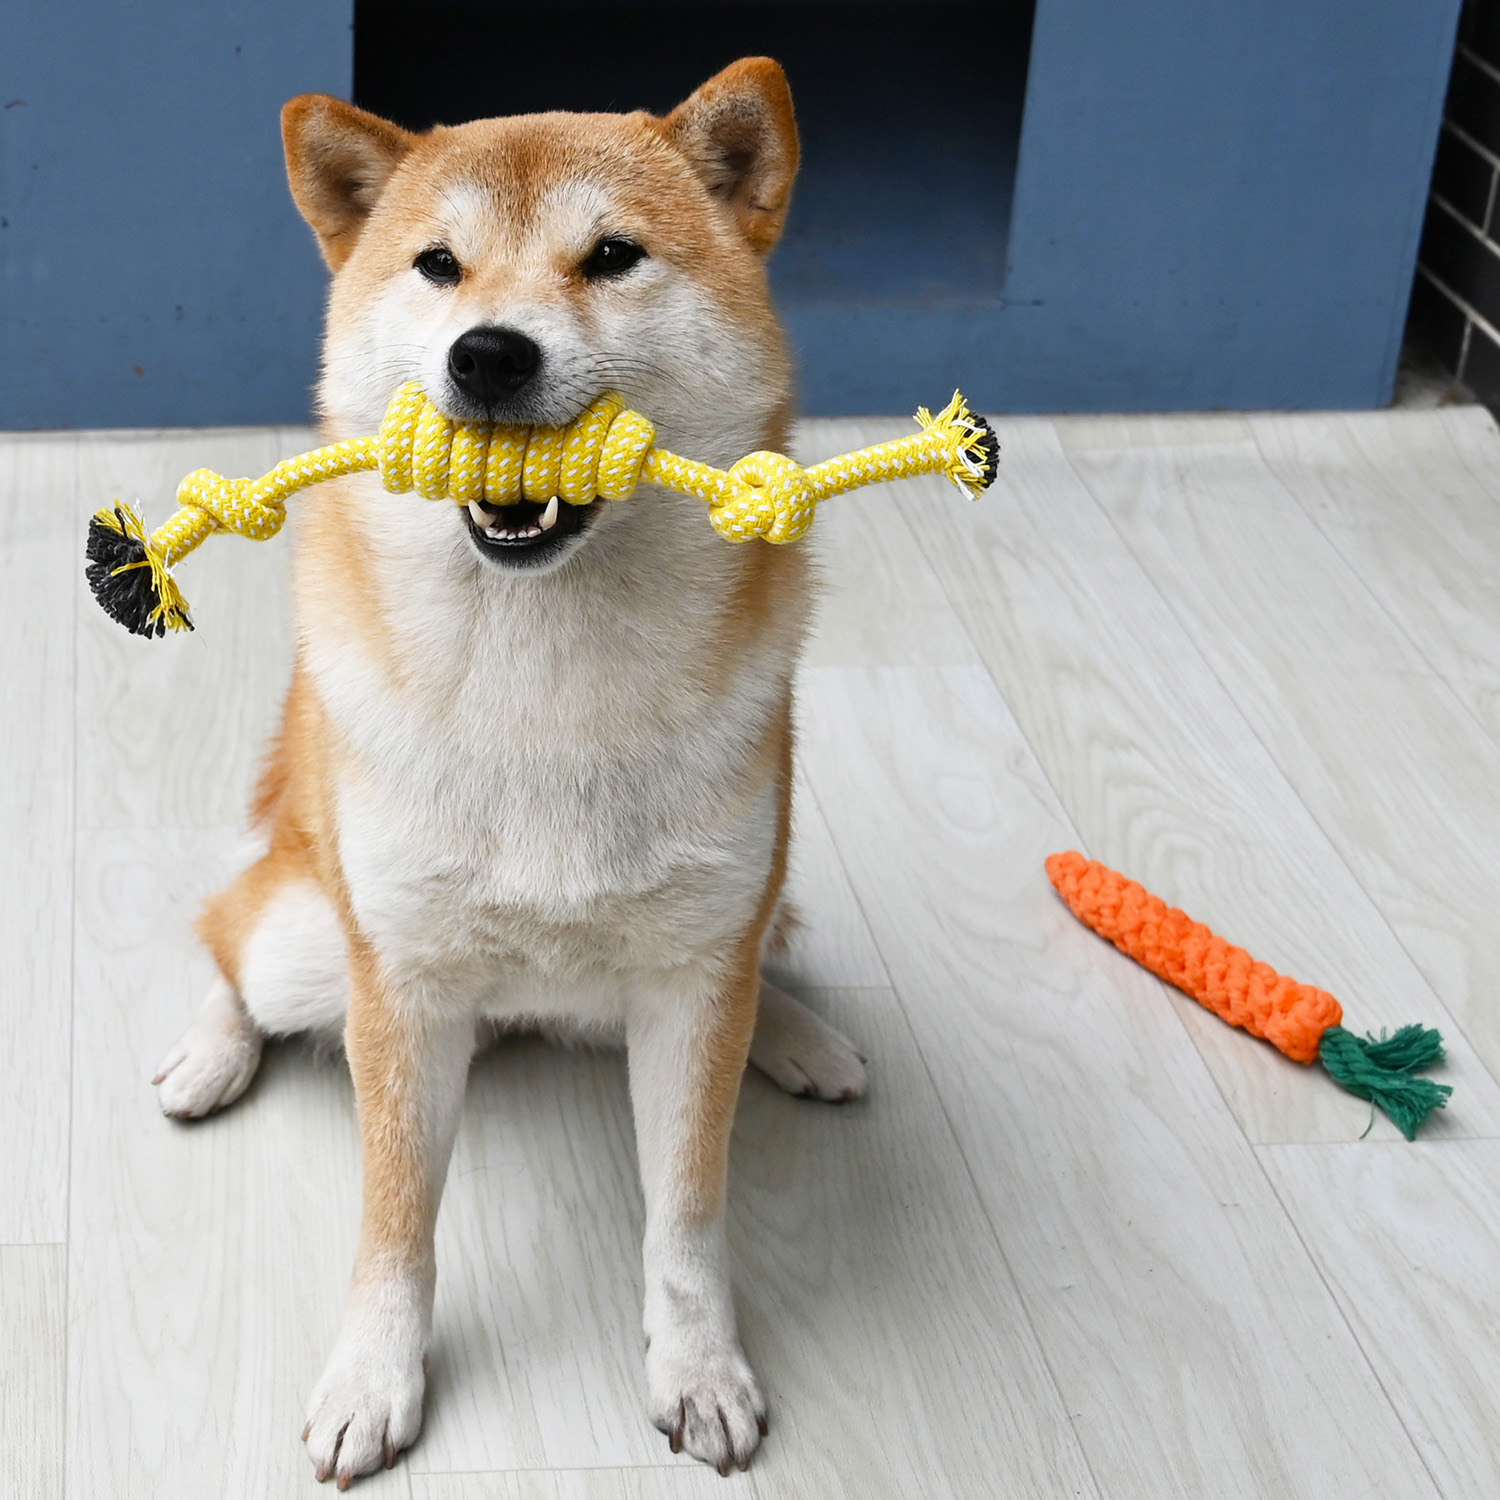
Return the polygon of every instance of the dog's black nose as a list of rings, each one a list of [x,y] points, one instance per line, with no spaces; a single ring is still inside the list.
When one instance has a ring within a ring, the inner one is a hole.
[[[448,360],[450,375],[458,388],[488,407],[518,390],[534,377],[542,361],[542,351],[534,341],[518,331],[502,327],[476,327],[461,335],[451,346]]]

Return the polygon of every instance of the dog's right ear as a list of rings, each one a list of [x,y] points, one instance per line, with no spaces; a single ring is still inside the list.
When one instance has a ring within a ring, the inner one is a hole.
[[[306,94],[289,101],[282,110],[282,128],[290,189],[297,207],[317,235],[323,257],[332,270],[337,271],[350,254],[362,226],[395,169],[416,138],[394,124],[327,95]]]

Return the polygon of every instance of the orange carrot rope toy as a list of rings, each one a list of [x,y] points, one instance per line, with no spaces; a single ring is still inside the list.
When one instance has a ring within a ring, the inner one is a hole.
[[[1075,916],[1127,955],[1228,1022],[1272,1043],[1287,1056],[1306,1065],[1319,1060],[1336,1083],[1381,1108],[1410,1141],[1434,1109],[1445,1107],[1452,1088],[1413,1075],[1444,1060],[1441,1034],[1416,1024],[1402,1027],[1390,1038],[1360,1037],[1342,1027],[1342,1007],[1330,993],[1283,976],[1115,871],[1072,851],[1051,855],[1045,863],[1048,876]]]

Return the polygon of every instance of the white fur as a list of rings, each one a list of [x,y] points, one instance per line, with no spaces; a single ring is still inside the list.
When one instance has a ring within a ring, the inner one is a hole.
[[[750,1051],[750,1061],[788,1093],[824,1100],[841,1102],[863,1097],[867,1089],[866,1058],[841,1034],[792,997],[765,980],[761,983],[756,1029]]]
[[[226,979],[216,978],[201,1013],[164,1058],[152,1082],[159,1086],[158,1103],[164,1114],[174,1118],[193,1119],[209,1115],[235,1101],[250,1084],[259,1065],[264,1040]]]
[[[431,1286],[420,1281],[394,1277],[378,1282],[365,1297],[352,1298],[341,1333],[310,1400],[304,1440],[319,1481],[337,1473],[343,1487],[349,1477],[393,1464],[396,1454],[414,1442],[420,1428],[425,1387],[425,1348],[430,1332]]]
[[[687,1139],[698,1104],[690,1061],[702,1032],[713,1022],[719,974],[694,967],[680,970],[636,998],[628,1029],[630,1080],[646,1214],[644,1329],[647,1341],[648,1412],[654,1424],[696,1456],[724,1470],[732,1461],[744,1466],[758,1442],[767,1406],[739,1343],[730,1284],[723,1214],[706,1224],[694,1222],[684,1172]]]
[[[240,956],[240,996],[259,1029],[270,1035],[341,1031],[348,1003],[347,945],[342,927],[322,890],[310,882],[293,882],[273,893]]]

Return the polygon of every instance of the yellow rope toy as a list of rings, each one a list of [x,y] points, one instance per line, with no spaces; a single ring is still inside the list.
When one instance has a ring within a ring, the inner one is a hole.
[[[192,627],[186,604],[170,567],[215,532],[226,531],[264,541],[275,535],[285,522],[287,497],[306,487],[342,475],[377,469],[387,491],[496,506],[557,498],[570,505],[628,499],[641,482],[662,486],[706,501],[712,526],[729,541],[793,542],[807,531],[818,501],[868,484],[928,473],[943,473],[974,498],[994,480],[1000,446],[990,425],[969,410],[959,392],[936,417],[923,407],[916,414],[919,432],[804,468],[782,454],[753,452],[725,471],[656,448],[654,424],[609,392],[563,428],[454,423],[413,382],[396,392],[376,437],[342,441],[284,461],[258,480],[230,479],[203,468],[188,475],[177,488],[178,512],[151,534],[136,513],[121,503],[97,511],[89,526],[87,579],[102,608],[133,633],[150,637]]]

